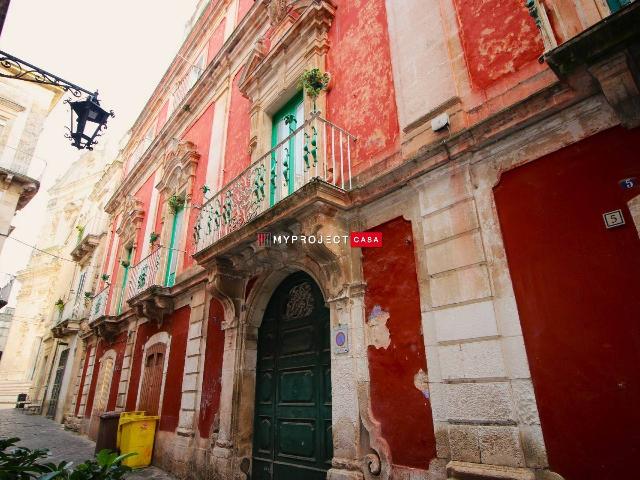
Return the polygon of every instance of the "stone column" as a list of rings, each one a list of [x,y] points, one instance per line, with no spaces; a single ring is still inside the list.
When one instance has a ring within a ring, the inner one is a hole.
[[[368,395],[369,378],[363,327],[364,312],[363,291],[356,295],[329,299],[331,330],[338,326],[347,327],[349,352],[337,354],[331,344],[332,427],[334,456],[332,462],[332,466],[327,475],[327,480],[360,480],[364,478],[361,469],[361,452],[359,395],[362,396],[365,389]]]
[[[121,369],[120,382],[118,388],[118,393],[116,405],[116,411],[123,411],[126,407],[126,395],[128,390],[131,373],[137,330],[137,320],[134,319],[129,322],[125,350]]]
[[[199,398],[199,375],[202,362],[201,358],[204,354],[204,349],[202,333],[206,310],[205,306],[206,292],[203,284],[194,290],[190,304],[191,307],[188,332],[185,365],[183,374],[181,406],[177,434],[184,437],[193,437],[195,430],[195,415]]]

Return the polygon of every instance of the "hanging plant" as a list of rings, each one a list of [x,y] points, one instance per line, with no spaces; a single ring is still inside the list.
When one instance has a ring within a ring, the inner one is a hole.
[[[313,111],[316,112],[316,100],[322,91],[326,90],[331,79],[330,73],[326,72],[323,73],[319,68],[313,68],[303,72],[300,82],[300,85],[309,97],[313,99]]]
[[[169,207],[171,211],[174,215],[184,207],[186,200],[185,194],[176,194],[169,197],[168,201]]]
[[[158,239],[159,238],[159,234],[155,232],[151,232],[150,235],[149,239],[149,243],[153,246]]]
[[[61,311],[63,310],[65,305],[64,301],[60,298],[54,304],[59,311]]]
[[[108,282],[110,277],[111,276],[105,273],[104,272],[101,276],[101,280],[105,282]]]
[[[82,240],[85,229],[85,226],[78,225],[75,227],[78,233],[78,237],[77,239],[79,243]]]
[[[128,260],[121,260],[121,262],[120,262],[122,266],[122,267],[127,268],[130,266],[130,261]]]
[[[94,295],[92,291],[86,291],[85,290],[84,295],[86,299],[90,299],[93,298]]]

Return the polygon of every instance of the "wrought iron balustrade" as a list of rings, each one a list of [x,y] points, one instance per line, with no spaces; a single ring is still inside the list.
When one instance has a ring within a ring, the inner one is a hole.
[[[158,275],[161,257],[162,248],[157,248],[129,270],[125,296],[125,301],[129,300],[150,287],[156,285],[161,285],[161,281]]]
[[[89,314],[89,321],[91,322],[95,320],[100,317],[105,315],[109,292],[109,286],[106,286],[98,293],[94,296],[92,301],[91,310]]]
[[[352,189],[352,160],[355,150],[356,138],[346,131],[323,118],[317,113],[312,113],[301,126],[291,130],[290,134],[226,185],[203,205],[194,229],[195,251],[198,252],[212,245],[227,235],[237,230],[312,180],[318,179],[345,190]]]

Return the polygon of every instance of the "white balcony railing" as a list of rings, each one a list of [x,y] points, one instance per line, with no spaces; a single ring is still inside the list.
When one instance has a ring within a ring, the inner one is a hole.
[[[105,315],[106,311],[107,302],[109,293],[109,286],[105,286],[99,293],[93,297],[93,301],[91,306],[91,310],[89,316],[90,323],[100,317]]]
[[[129,269],[125,300],[129,300],[150,287],[156,285],[161,285],[161,280],[158,276],[162,248],[157,248],[137,264]]]
[[[192,65],[185,77],[177,83],[172,95],[172,111],[180,105],[187,94],[195,84],[203,72],[203,66],[199,65]]]
[[[303,125],[294,130],[277,145],[251,165],[204,204],[195,226],[194,237],[196,245],[196,253],[212,245],[227,235],[237,230],[274,205],[315,178],[345,190],[352,189],[352,179],[351,170],[356,138],[341,128],[321,117],[317,113],[310,115]]]

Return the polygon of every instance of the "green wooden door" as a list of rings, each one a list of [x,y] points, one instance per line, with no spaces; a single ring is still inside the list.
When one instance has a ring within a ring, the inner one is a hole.
[[[175,284],[175,278],[177,270],[178,251],[176,250],[184,216],[184,208],[182,208],[176,212],[173,217],[172,230],[167,260],[167,268],[165,278],[165,286],[170,287]]]
[[[302,165],[303,133],[299,132],[272,154],[271,165],[271,173],[270,206],[288,195],[301,186],[299,179],[303,172]],[[272,148],[277,146],[297,129],[303,125],[304,121],[303,96],[301,92],[296,95],[280,110],[272,118]]]
[[[256,374],[256,388],[253,455],[253,480],[315,479],[325,479],[333,457],[331,423],[331,390],[329,332],[329,313],[319,288],[309,276],[303,273],[297,273],[289,277],[279,286],[269,303],[259,332]]]

